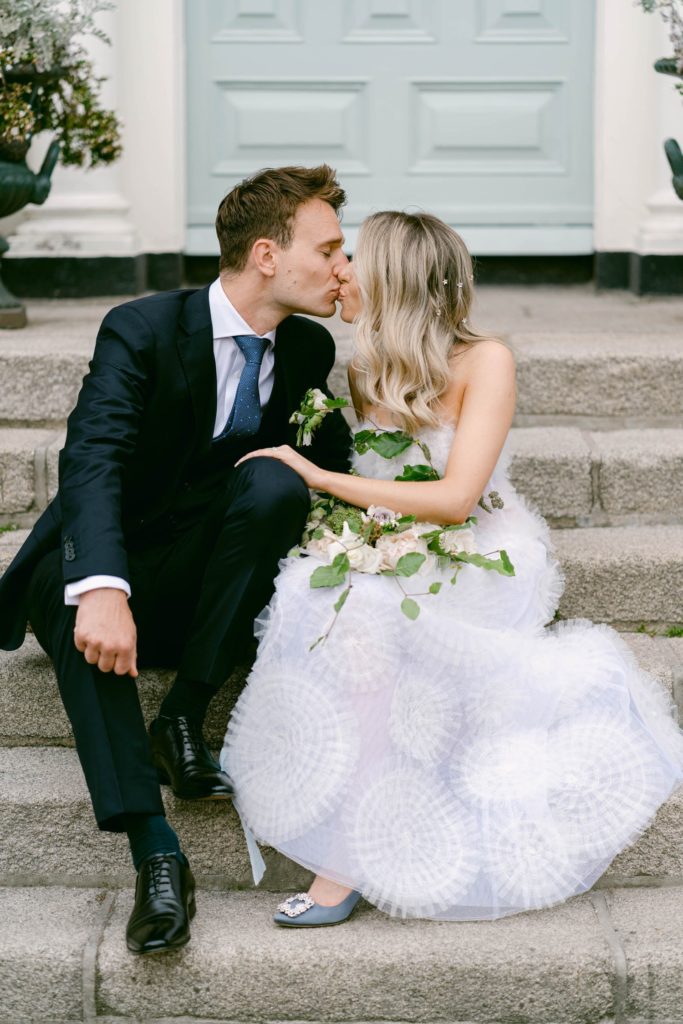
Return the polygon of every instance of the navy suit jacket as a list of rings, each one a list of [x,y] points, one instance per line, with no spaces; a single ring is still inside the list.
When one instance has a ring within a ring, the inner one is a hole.
[[[129,579],[128,546],[163,520],[183,486],[193,464],[210,450],[216,413],[217,389],[208,288],[167,292],[129,302],[112,309],[102,322],[90,366],[68,424],[67,439],[59,461],[59,490],[0,581],[0,648],[14,650],[22,644],[27,627],[26,590],[33,568],[45,554],[61,546],[64,583],[101,573]],[[278,326],[275,343],[275,376],[273,394],[264,414],[268,444],[295,444],[296,427],[287,422],[308,388],[317,387],[329,394],[326,381],[335,359],[334,340],[323,326],[300,316],[290,316]],[[350,434],[342,415],[337,411],[326,417],[306,455],[324,468],[345,472],[349,467]]]

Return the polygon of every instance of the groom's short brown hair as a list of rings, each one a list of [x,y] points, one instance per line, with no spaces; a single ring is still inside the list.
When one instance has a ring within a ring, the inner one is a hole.
[[[330,204],[336,213],[346,201],[346,195],[336,179],[336,172],[326,164],[311,168],[293,166],[265,169],[246,179],[232,189],[220,203],[215,224],[220,247],[220,269],[235,273],[244,269],[253,244],[258,238],[269,238],[285,249],[291,243],[293,219],[299,206],[311,199],[319,199]]]

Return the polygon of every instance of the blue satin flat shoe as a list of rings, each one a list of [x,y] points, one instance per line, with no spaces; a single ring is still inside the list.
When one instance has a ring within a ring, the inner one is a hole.
[[[290,897],[278,905],[278,912],[273,919],[277,925],[285,927],[319,927],[339,924],[348,919],[361,897],[360,892],[353,891],[340,903],[333,906],[325,906],[318,904],[306,893],[301,893]]]

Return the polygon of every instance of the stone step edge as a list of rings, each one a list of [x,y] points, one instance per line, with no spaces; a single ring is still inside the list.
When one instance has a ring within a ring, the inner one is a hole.
[[[528,497],[554,528],[631,525],[675,525],[683,522],[683,511],[676,497],[677,483],[675,475],[665,481],[655,472],[655,494],[644,488],[645,496],[634,500],[624,482],[625,476],[634,477],[636,494],[643,489],[644,476],[643,455],[648,456],[648,442],[639,442],[639,431],[592,431],[577,427],[540,427],[513,428],[510,438],[511,476],[519,491]],[[23,447],[6,449],[8,464],[16,454],[17,469],[13,488],[11,471],[8,480],[9,494],[3,496],[0,524],[30,527],[56,491],[59,453],[65,436],[61,433],[17,430],[22,435]],[[670,431],[671,453],[656,450],[647,463],[651,470],[658,465],[667,467],[676,451],[683,451],[683,428]],[[26,461],[32,450],[33,474],[28,471]],[[619,438],[615,446],[608,441],[610,436]],[[31,441],[31,434],[36,436],[35,445]]]
[[[14,652],[0,652],[0,706],[4,723],[18,702],[19,694],[29,690],[34,694],[39,722],[43,722],[46,715],[50,716],[52,731],[20,732],[16,727],[0,735],[0,747],[53,747],[73,749],[73,741],[59,695],[51,664],[47,655],[43,653],[34,637],[30,634],[22,648]],[[620,635],[642,668],[659,681],[678,710],[679,724],[683,728],[683,638],[653,637],[643,633],[633,632]],[[217,750],[222,743],[228,718],[250,669],[247,661],[237,667],[210,706],[205,729],[207,740]],[[173,669],[143,669],[138,682],[141,705],[147,722],[153,717],[174,676]],[[18,720],[27,720],[22,710],[17,713]],[[60,717],[55,730],[54,714]],[[39,673],[37,685],[34,674]]]
[[[362,904],[343,929],[294,934],[272,925],[273,896],[198,892],[198,913],[192,925],[192,942],[178,954],[138,959],[127,952],[123,937],[134,894],[46,887],[38,890],[6,889],[2,894],[5,924],[0,950],[0,1024],[41,1024],[45,1019],[126,1024],[224,1024],[247,1020],[393,1022],[403,1020],[469,1022],[523,1020],[528,1024],[639,1020],[680,1021],[680,923],[683,895],[680,889],[594,891],[552,908],[491,922],[448,923],[393,920]]]

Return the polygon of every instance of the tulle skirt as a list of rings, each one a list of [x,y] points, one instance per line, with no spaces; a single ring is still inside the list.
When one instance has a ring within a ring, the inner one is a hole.
[[[337,590],[311,590],[312,558],[290,558],[283,562],[274,597],[258,624],[260,643],[256,663],[229,725],[220,761],[235,783],[237,808],[257,838],[305,867],[362,892],[375,906],[392,915],[453,920],[488,919],[557,903],[592,886],[618,852],[635,841],[683,777],[683,740],[662,687],[641,671],[627,646],[612,629],[578,619],[545,627],[563,590],[561,572],[549,551],[546,525],[522,505],[513,505],[482,528],[480,550],[493,550],[502,538],[518,572],[512,580],[466,565],[452,587],[451,574],[432,565],[403,583],[420,604],[420,616],[412,622],[399,610],[402,594],[394,578],[354,574],[352,592],[324,642],[309,648],[331,626]],[[444,583],[439,594],[425,593],[436,580]]]

